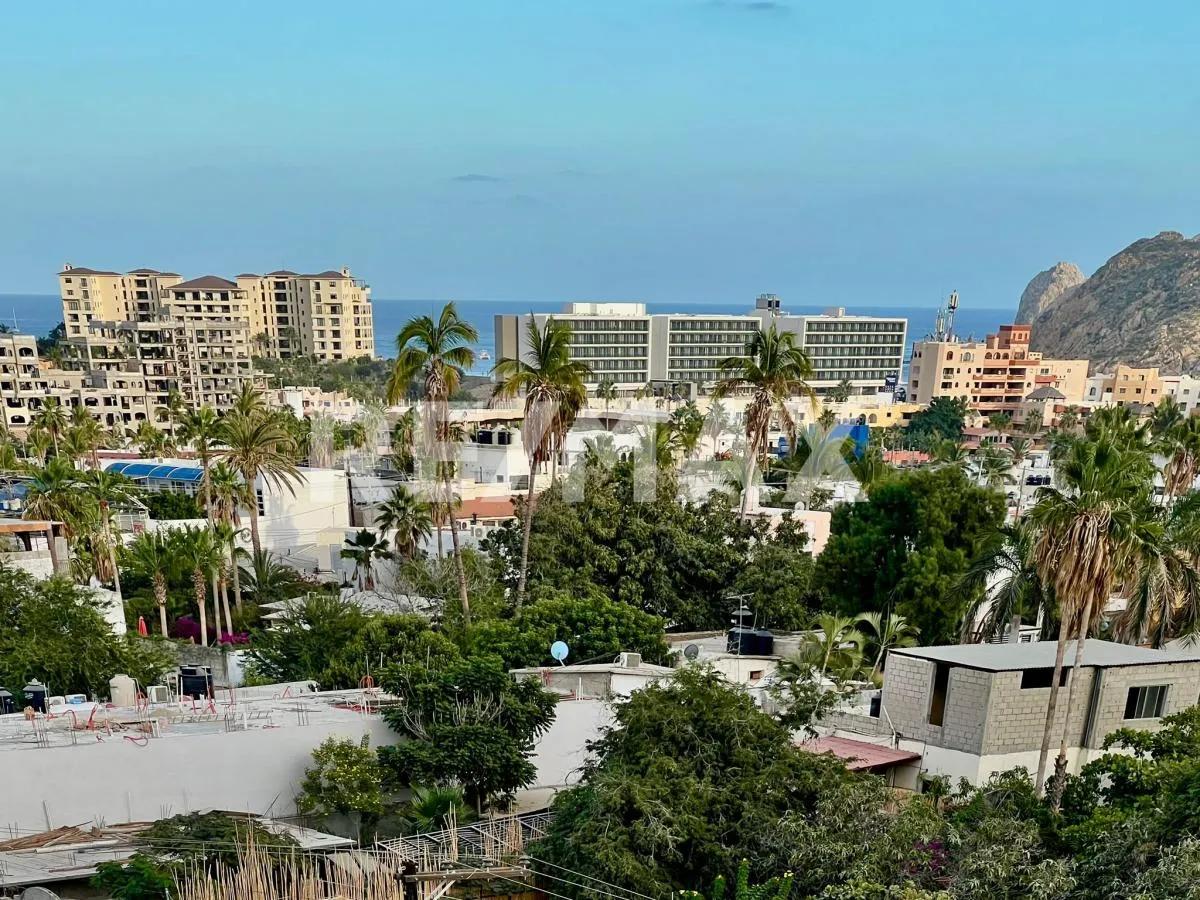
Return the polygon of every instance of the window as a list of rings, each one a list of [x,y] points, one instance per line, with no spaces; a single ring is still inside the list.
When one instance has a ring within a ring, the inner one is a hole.
[[[1124,718],[1127,720],[1157,718],[1162,717],[1168,685],[1154,685],[1130,688],[1128,692]]]
[[[935,669],[933,678],[932,691],[928,720],[929,725],[942,726],[944,718],[950,666],[945,663],[935,663]]]
[[[756,681],[760,680],[763,676],[763,670],[751,670],[749,676],[750,681]]]
[[[1020,689],[1031,689],[1048,688],[1052,686],[1053,678],[1053,666],[1044,668],[1028,669],[1022,671]],[[1070,669],[1064,666],[1060,674],[1060,687],[1066,685]]]

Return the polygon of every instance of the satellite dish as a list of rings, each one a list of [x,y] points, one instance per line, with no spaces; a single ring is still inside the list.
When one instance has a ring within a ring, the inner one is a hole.
[[[55,893],[46,888],[38,886],[34,886],[25,889],[20,896],[20,900],[60,900],[59,896]]]
[[[699,656],[700,650],[699,645],[693,643],[687,645],[684,650],[683,653],[686,659],[693,662]]]
[[[562,641],[556,641],[551,645],[550,652],[552,657],[561,664],[567,657],[569,653],[568,645]]]

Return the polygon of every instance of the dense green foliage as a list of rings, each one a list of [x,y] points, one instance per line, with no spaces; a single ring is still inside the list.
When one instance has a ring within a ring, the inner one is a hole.
[[[618,463],[612,470],[597,467],[573,476],[586,479],[579,502],[566,500],[561,486],[552,487],[539,498],[530,536],[529,590],[547,586],[589,597],[597,592],[663,619],[669,626],[683,630],[722,627],[728,623],[731,591],[753,592],[769,624],[788,627],[807,620],[807,574],[812,564],[797,528],[785,529],[779,537],[768,536],[762,523],[740,521],[727,495],[717,492],[701,503],[682,502],[675,496],[673,476],[663,473],[656,492],[643,502],[635,496],[634,469],[630,463]],[[505,583],[516,584],[516,563],[520,557],[520,525],[514,521],[484,544],[505,566]],[[755,556],[775,567],[775,572],[747,571]]]
[[[368,739],[365,735],[361,743],[329,737],[313,753],[313,765],[306,770],[296,808],[303,814],[327,817],[336,815],[351,818],[356,836],[362,838],[363,828],[372,824],[383,814],[385,807],[382,773],[376,753],[368,744]]]
[[[740,691],[701,669],[682,669],[673,680],[639,691],[618,708],[615,724],[596,746],[597,755],[579,785],[559,794],[550,834],[529,852],[548,889],[578,897],[591,896],[586,887],[594,878],[654,897],[678,890],[699,891],[710,897],[737,896],[760,895],[790,876],[791,896],[824,900],[982,900],[1035,897],[1044,900],[1162,900],[1197,897],[1200,871],[1200,817],[1195,813],[1200,755],[1200,707],[1166,720],[1159,734],[1119,731],[1109,742],[1136,755],[1104,755],[1069,783],[1061,816],[1037,795],[1024,769],[995,775],[976,789],[964,784],[938,801],[933,794],[897,797],[879,776],[849,772],[838,761],[794,748],[786,732]],[[563,882],[558,865],[574,869],[576,887]],[[750,887],[749,870],[765,883]]]
[[[402,737],[396,745],[381,747],[378,754],[388,780],[394,786],[461,784],[467,801],[478,809],[493,801],[507,801],[517,789],[531,783],[536,771],[529,758],[536,738],[548,728],[554,717],[555,697],[534,680],[513,681],[496,655],[475,655],[433,662],[413,660],[384,670],[381,685],[400,699],[383,711],[386,721]]]
[[[663,636],[662,620],[639,610],[631,605],[613,601],[594,588],[582,595],[543,587],[534,593],[534,602],[525,607],[520,624],[506,619],[491,619],[478,623],[471,633],[472,644],[480,651],[499,655],[508,669],[556,664],[549,653],[551,644],[559,640],[565,641],[570,649],[569,663],[611,661],[622,651],[640,652],[646,662],[664,664],[669,662],[669,652]]]
[[[0,566],[0,683],[16,694],[33,677],[49,687],[52,694],[80,693],[107,695],[109,678],[118,673],[129,674],[143,684],[155,683],[174,664],[171,656],[155,640],[114,636],[90,590],[60,578],[40,581],[21,571]]]
[[[974,485],[959,466],[899,471],[869,486],[867,501],[839,506],[833,513],[830,541],[816,563],[815,581],[828,607],[850,616],[864,610],[894,611],[918,627],[925,643],[953,643],[957,639],[958,623],[971,598],[963,583],[980,539],[1000,525],[1004,512],[1004,500],[997,492]]]
[[[326,594],[309,594],[304,600],[288,609],[283,617],[275,621],[273,627],[257,634],[248,658],[247,673],[253,679],[263,683],[314,680],[326,691],[360,686],[370,676],[378,683],[382,667],[410,660],[435,661],[456,657],[457,651],[453,643],[430,628],[427,620],[413,615],[367,615],[356,605]]]
[[[204,518],[204,512],[196,498],[190,494],[168,491],[148,491],[142,495],[141,500],[148,510],[151,517],[156,520],[192,520]]]
[[[917,449],[928,450],[939,440],[949,440],[955,442],[961,439],[968,408],[966,402],[958,398],[936,397],[927,407],[914,413],[904,432],[904,436],[906,444]]]

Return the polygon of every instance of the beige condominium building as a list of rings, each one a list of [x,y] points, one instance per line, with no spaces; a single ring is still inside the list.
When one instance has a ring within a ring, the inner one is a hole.
[[[996,334],[988,335],[985,341],[963,341],[955,338],[914,341],[908,381],[908,400],[926,405],[937,397],[960,398],[981,415],[1004,413],[1020,418],[1025,400],[1037,389],[1049,387],[1062,394],[1061,404],[1074,405],[1082,403],[1087,383],[1088,360],[1060,360],[1044,358],[1041,353],[1029,350],[1030,330],[1029,325],[1003,325]]]
[[[329,361],[374,355],[374,339],[369,286],[353,278],[348,269],[305,275],[288,272],[239,276],[235,281],[212,275],[186,280],[176,273],[139,269],[124,273],[66,266],[59,274],[65,329],[64,360],[67,367],[103,379],[130,380],[141,375],[152,422],[165,422],[170,394],[176,390],[188,405],[227,409],[244,385],[255,382],[254,357],[310,356]]]
[[[137,371],[83,371],[58,369],[38,359],[35,336],[7,333],[0,336],[0,401],[3,411],[3,423],[5,428],[20,433],[32,423],[50,397],[66,408],[82,407],[104,427],[134,430],[151,416],[144,377]]]

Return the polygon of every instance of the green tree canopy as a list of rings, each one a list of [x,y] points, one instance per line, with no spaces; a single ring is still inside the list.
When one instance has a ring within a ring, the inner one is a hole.
[[[924,643],[951,643],[956,640],[958,625],[971,598],[964,581],[981,537],[1002,523],[1005,502],[999,493],[974,485],[959,466],[927,468],[893,473],[869,487],[867,501],[839,506],[832,516],[830,541],[816,563],[815,582],[830,606],[846,616],[865,611],[896,612],[918,628]]]

